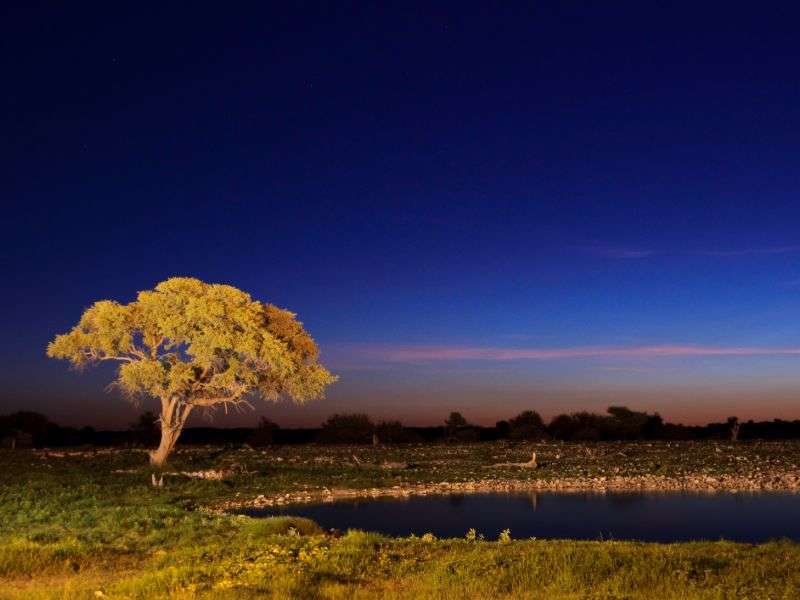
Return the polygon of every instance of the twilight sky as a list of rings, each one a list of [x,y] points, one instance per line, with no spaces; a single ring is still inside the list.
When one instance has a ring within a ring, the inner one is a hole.
[[[454,409],[476,422],[491,423],[531,407],[544,415],[624,404],[686,422],[741,418],[800,418],[800,45],[796,4],[638,3],[526,3],[497,10],[496,3],[387,8],[308,3],[235,10],[110,4],[85,10],[66,3],[0,7],[0,129],[3,272],[0,413],[23,409],[42,411],[61,423],[125,427],[140,411],[104,389],[112,376],[107,366],[82,375],[43,355],[49,338],[70,328],[92,301],[107,298],[125,302],[169,275],[189,275],[235,286],[297,313],[320,344],[326,364],[342,377],[325,400],[302,407],[262,405],[256,413],[216,417],[217,426],[253,424],[261,413],[285,425],[316,424],[333,412],[360,411],[413,424],[439,423]]]

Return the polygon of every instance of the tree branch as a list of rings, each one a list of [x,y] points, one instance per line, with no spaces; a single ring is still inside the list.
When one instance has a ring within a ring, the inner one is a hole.
[[[137,360],[132,357],[119,355],[120,356],[114,356],[110,355],[102,356],[93,351],[83,351],[84,356],[90,360],[96,360],[101,361],[112,360],[121,361],[134,362]]]
[[[224,396],[218,396],[194,398],[187,402],[193,406],[211,408],[221,404],[227,413],[228,404],[238,408],[243,404],[253,408],[252,404],[247,400],[241,397],[247,390],[249,386],[243,385],[239,385],[238,389]]]
[[[160,339],[154,341],[152,344],[148,343],[146,344],[149,348],[150,358],[154,360],[158,360],[159,356],[158,355],[158,350],[163,343],[165,338],[161,337]]]

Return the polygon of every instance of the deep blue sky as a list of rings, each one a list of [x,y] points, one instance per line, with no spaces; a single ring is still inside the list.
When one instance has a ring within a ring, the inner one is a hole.
[[[452,409],[486,423],[532,407],[545,414],[625,403],[687,422],[728,416],[800,418],[800,285],[800,76],[799,10],[793,3],[737,7],[730,3],[556,2],[511,8],[460,2],[447,6],[330,5],[261,3],[260,8],[135,5],[78,7],[68,4],[0,8],[2,198],[4,210],[0,412],[30,407],[64,422],[124,426],[138,411],[103,389],[111,373],[77,374],[43,356],[48,339],[75,324],[83,308],[102,297],[124,301],[168,276],[185,275],[232,284],[298,313],[341,378],[325,400],[302,408],[268,406],[258,411],[284,424],[318,423],[325,414],[355,410],[414,423],[438,422]],[[251,414],[217,419],[221,426],[255,421]]]

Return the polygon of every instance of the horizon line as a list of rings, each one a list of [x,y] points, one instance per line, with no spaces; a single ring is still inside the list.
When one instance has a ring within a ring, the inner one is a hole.
[[[669,345],[611,346],[584,346],[545,348],[538,347],[518,348],[510,348],[493,346],[441,345],[409,345],[363,344],[344,346],[359,355],[385,362],[432,362],[456,360],[475,360],[498,361],[521,360],[545,360],[591,358],[668,358],[714,356],[785,356],[800,355],[800,347],[717,346],[682,344]]]

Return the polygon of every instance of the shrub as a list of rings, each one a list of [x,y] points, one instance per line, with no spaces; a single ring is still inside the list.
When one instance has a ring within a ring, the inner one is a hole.
[[[505,420],[497,421],[495,425],[496,434],[498,439],[506,439],[510,437],[510,426],[509,422]]]
[[[254,447],[265,446],[273,444],[275,440],[275,432],[280,428],[277,424],[266,418],[262,417],[259,422],[258,426],[254,430],[249,439],[249,444]]]
[[[356,444],[371,443],[372,434],[375,430],[375,426],[366,414],[335,414],[327,419],[323,424],[318,437],[319,441],[326,443],[345,443]]]
[[[423,440],[417,433],[409,430],[403,426],[401,422],[397,421],[384,421],[377,425],[375,431],[380,442],[392,444],[397,443],[418,443]]]
[[[476,441],[480,438],[478,429],[469,424],[460,412],[451,412],[448,418],[445,422],[445,430],[447,439],[451,441],[468,442]]]
[[[515,439],[524,439],[528,440],[535,439],[541,439],[547,436],[545,425],[541,417],[537,412],[527,409],[509,421],[510,438]]]

